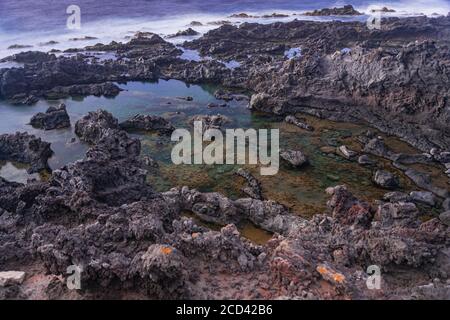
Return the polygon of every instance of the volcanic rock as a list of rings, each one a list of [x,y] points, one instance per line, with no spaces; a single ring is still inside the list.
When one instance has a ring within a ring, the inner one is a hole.
[[[50,170],[47,161],[52,156],[53,152],[50,147],[50,143],[42,141],[41,139],[27,133],[19,133],[13,134],[6,134],[0,135],[0,160],[15,161],[31,165],[27,172],[34,173],[44,170]]]
[[[58,129],[68,127],[70,127],[70,119],[64,104],[61,104],[57,107],[49,107],[45,113],[39,113],[35,115],[31,118],[30,123],[33,127],[42,129],[47,130]]]
[[[381,187],[389,189],[393,189],[399,187],[399,181],[398,177],[391,173],[383,170],[377,170],[374,175],[373,178],[374,183]]]
[[[436,198],[432,192],[416,191],[412,191],[410,194],[411,201],[420,203],[428,205],[432,207],[435,206],[436,202]]]
[[[158,116],[148,115],[143,115],[137,114],[132,118],[125,121],[119,124],[120,128],[124,130],[136,131],[154,131],[158,132],[162,134],[170,134],[176,129],[168,121],[163,118]]]
[[[95,112],[90,112],[85,116],[76,122],[75,127],[75,131],[76,135],[80,137],[80,139],[84,141],[92,144],[97,142],[102,137],[104,130],[109,129],[119,129],[119,127],[117,119],[113,117],[111,113],[103,110],[99,110]]]
[[[354,9],[352,5],[345,5],[344,7],[336,8],[326,8],[319,10],[315,10],[312,12],[308,12],[304,13],[304,15],[311,16],[330,16],[351,15],[361,15],[363,14]]]
[[[300,151],[296,150],[288,150],[280,153],[280,157],[292,166],[296,168],[298,168],[308,163],[308,160],[304,153]]]

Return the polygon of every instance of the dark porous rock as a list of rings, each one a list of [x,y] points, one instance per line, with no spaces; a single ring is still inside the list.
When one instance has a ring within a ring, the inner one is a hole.
[[[263,93],[252,94],[249,104],[249,109],[253,110],[268,111],[271,109],[271,102],[270,104],[271,97],[269,94]]]
[[[42,95],[49,99],[57,99],[66,98],[70,96],[84,96],[93,95],[98,97],[102,96],[109,97],[114,97],[118,95],[122,90],[116,85],[110,82],[98,84],[80,85],[74,85],[65,87],[59,86],[53,88],[44,92]]]
[[[112,114],[104,110],[99,110],[95,112],[90,112],[85,116],[76,122],[75,127],[75,134],[82,140],[91,144],[95,143],[100,140],[102,136],[104,131],[108,129],[119,129],[119,125],[117,119],[112,116]]]
[[[313,131],[314,129],[313,127],[302,121],[296,117],[291,115],[290,115],[285,118],[285,122],[291,124],[292,124],[302,129],[308,130],[309,131]]]
[[[397,176],[390,172],[382,170],[377,170],[374,175],[373,178],[374,183],[383,188],[390,189],[394,189],[400,186],[399,178]]]
[[[450,211],[446,211],[442,213],[439,216],[440,221],[446,225],[450,227]]]
[[[410,194],[411,201],[414,202],[424,204],[433,207],[435,206],[437,200],[435,196],[432,192],[418,191],[412,191]]]
[[[214,92],[214,96],[216,99],[228,101],[234,100],[239,101],[244,101],[242,100],[248,101],[249,99],[249,97],[247,95],[243,94],[239,94],[230,92],[222,89],[219,89]]]
[[[450,152],[444,152],[446,151],[434,154],[433,153],[433,157],[438,161],[444,164],[450,164]],[[446,168],[450,169],[450,165]]]
[[[9,101],[14,105],[32,105],[38,102],[39,100],[39,98],[33,95],[23,94],[17,94],[10,98]]]
[[[304,165],[308,164],[308,160],[306,156],[303,152],[296,150],[287,150],[280,153],[280,157],[290,165],[296,168],[302,167]]]
[[[61,104],[57,107],[49,107],[45,113],[39,113],[35,115],[31,118],[30,123],[33,127],[48,130],[70,127],[70,119],[64,104]]]
[[[405,175],[411,179],[417,186],[425,190],[432,192],[438,196],[442,198],[446,198],[450,196],[450,191],[447,189],[438,187],[438,186],[433,185],[430,175],[426,173],[420,172],[412,168],[409,168],[404,171]]]
[[[379,137],[375,137],[375,138],[368,140],[368,141],[365,145],[363,151],[374,155],[377,156],[393,160],[396,155],[396,154],[389,149],[385,144],[383,139]]]
[[[270,14],[262,15],[262,18],[282,18],[289,17],[289,15],[285,14],[277,13],[274,13]]]
[[[70,38],[69,41],[81,41],[94,40],[98,39],[97,37],[89,36],[83,36],[85,37],[80,37]]]
[[[416,163],[429,164],[433,162],[433,157],[429,154],[416,154],[412,155],[408,154],[404,154],[400,153],[392,157],[392,160],[398,163],[403,164],[414,164]]]
[[[224,25],[231,25],[231,22],[227,20],[219,20],[215,21],[211,21],[206,23],[209,25],[213,25],[217,26]]]
[[[406,202],[401,202],[397,203],[388,203],[381,205],[378,209],[377,215],[380,219],[382,227],[403,226],[403,227],[410,226],[416,226],[418,222],[417,219],[419,213],[415,204]]]
[[[150,246],[146,252],[141,256],[141,266],[140,275],[146,282],[147,289],[161,298],[185,297],[185,298],[189,297],[188,280],[189,262],[180,251],[173,247],[165,245],[155,244]]]
[[[195,36],[199,34],[200,33],[196,31],[191,28],[189,28],[183,31],[180,31],[175,34],[167,36],[167,38],[173,38],[183,36]]]
[[[347,146],[343,145],[338,148],[339,153],[343,155],[346,159],[351,159],[355,158],[358,154],[357,152],[350,149]]]
[[[442,204],[442,208],[446,211],[450,211],[450,198],[446,198],[443,202]]]
[[[375,13],[378,12],[387,13],[391,13],[396,12],[396,10],[388,8],[389,7],[383,7],[379,9],[373,8],[375,9],[371,9],[371,12]]]
[[[236,175],[243,177],[247,182],[248,186],[242,189],[243,192],[249,196],[254,199],[261,200],[263,199],[262,192],[262,188],[259,182],[251,173],[244,169],[240,168],[236,173]]]
[[[178,99],[188,101],[193,101],[193,97],[189,96],[185,96],[187,97],[177,97]]]
[[[51,41],[43,42],[39,43],[39,46],[50,46],[58,44],[59,42],[53,40],[49,40]]]
[[[368,204],[368,203],[359,200],[352,195],[344,185],[339,185],[339,186],[327,188],[326,193],[331,196],[330,200],[326,203],[331,212],[333,217],[341,222],[341,223],[349,225],[357,225],[365,227],[369,225],[373,215]]]
[[[0,160],[15,161],[28,164],[31,166],[28,170],[29,173],[35,173],[44,170],[49,170],[48,159],[52,156],[53,152],[50,147],[50,143],[42,141],[41,139],[27,133],[18,133],[14,134],[6,134],[0,135]]]
[[[189,25],[191,26],[195,26],[193,27],[198,26],[203,26],[203,24],[201,22],[197,21],[191,21]]]
[[[350,15],[361,15],[363,14],[354,9],[355,8],[351,5],[345,5],[344,7],[336,8],[325,8],[320,10],[316,10],[312,12],[308,12],[304,13],[305,15],[310,16],[329,16]]]
[[[210,108],[220,108],[218,107],[223,108],[228,107],[228,104],[224,103],[220,104],[212,103],[208,103],[207,107]]]
[[[411,298],[417,300],[446,300],[450,295],[450,283],[447,281],[446,283],[437,278],[432,282],[416,286],[411,294]]]
[[[26,49],[34,47],[31,45],[13,44],[15,45],[11,45],[7,48],[11,50],[14,49]]]
[[[366,165],[369,166],[377,164],[375,163],[377,162],[369,157],[370,156],[364,155],[360,155],[362,156],[358,157],[358,163],[362,165]]]
[[[250,15],[246,13],[242,12],[243,13],[236,13],[229,16],[229,18],[255,18],[255,16]]]
[[[394,192],[389,192],[383,195],[383,200],[390,202],[411,202],[411,199],[409,195],[405,193],[397,191],[392,191]]]
[[[221,129],[222,126],[230,122],[231,120],[227,117],[223,115],[218,114],[216,115],[197,115],[192,117],[189,121],[189,122],[192,126],[196,122],[200,122],[202,123],[202,127],[203,133],[205,130],[212,129]]]
[[[25,63],[29,64],[36,63],[41,63],[55,60],[56,58],[55,54],[50,54],[38,51],[28,51],[24,52],[21,52],[5,58],[1,60],[0,61],[13,61],[19,63]]]
[[[148,156],[143,156],[142,159],[143,165],[149,168],[155,168],[153,169],[159,168],[159,164],[152,158]]]
[[[137,114],[132,118],[125,121],[119,124],[120,128],[124,130],[131,131],[155,131],[162,134],[171,134],[175,129],[172,124],[165,119],[161,117],[152,115],[143,115]]]

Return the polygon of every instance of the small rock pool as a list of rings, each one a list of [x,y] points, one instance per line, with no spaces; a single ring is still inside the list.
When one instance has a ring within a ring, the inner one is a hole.
[[[213,93],[219,88],[211,85],[191,85],[175,80],[161,80],[157,82],[132,82],[118,85],[124,90],[116,98],[109,98],[89,96],[55,101],[40,101],[34,106],[14,106],[5,101],[0,101],[0,134],[26,131],[50,142],[55,155],[49,160],[50,168],[55,169],[83,157],[88,147],[77,139],[74,133],[74,123],[87,113],[101,108],[110,111],[120,122],[137,114],[153,114],[165,117],[177,128],[189,128],[189,120],[193,115],[221,114],[232,120],[225,127],[231,128],[280,129],[280,148],[302,150],[308,157],[311,165],[298,169],[293,169],[281,164],[279,173],[273,176],[260,176],[258,166],[244,166],[261,182],[265,198],[279,201],[301,215],[308,217],[325,209],[327,196],[324,191],[327,187],[345,183],[355,195],[369,201],[381,198],[387,191],[374,185],[371,178],[373,169],[361,166],[357,162],[347,160],[334,152],[338,146],[344,144],[357,151],[362,149],[355,137],[368,129],[366,125],[333,122],[306,116],[301,116],[316,129],[311,132],[300,129],[284,122],[282,117],[252,112],[247,107],[247,100],[226,102],[215,98]],[[137,134],[132,136],[140,137],[142,144],[142,152],[154,158],[159,163],[159,168],[149,172],[148,181],[159,191],[166,191],[172,187],[185,185],[203,191],[218,191],[232,198],[245,197],[241,190],[245,182],[234,174],[241,165],[173,165],[170,156],[173,145],[169,136],[161,136],[153,133]],[[33,115],[59,103],[65,103],[72,122],[72,128],[47,131],[32,128],[28,123]],[[38,178],[45,179],[47,175],[28,175],[25,165],[2,161],[0,165],[0,176],[12,181],[25,182],[29,178]],[[401,191],[419,190],[400,171],[395,169],[388,161],[377,159],[379,167],[385,168],[398,174],[401,181]],[[386,137],[387,144],[397,152],[418,153],[412,147],[392,137]],[[448,179],[442,180],[440,170],[428,169],[433,178],[442,183],[447,183]],[[210,103],[220,104],[227,103],[227,107],[207,108]],[[193,97],[192,101],[187,101],[186,97]]]

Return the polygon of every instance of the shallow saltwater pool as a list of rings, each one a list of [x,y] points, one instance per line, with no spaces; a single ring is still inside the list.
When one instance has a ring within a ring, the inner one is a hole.
[[[375,186],[371,180],[372,170],[338,156],[329,151],[344,143],[357,151],[361,146],[356,141],[356,136],[369,128],[363,125],[333,122],[304,116],[315,129],[312,133],[285,123],[282,118],[264,114],[252,113],[247,107],[247,101],[228,101],[228,107],[207,108],[210,102],[218,104],[225,102],[215,98],[213,94],[217,87],[206,85],[189,85],[177,80],[161,81],[153,83],[132,82],[119,85],[124,91],[114,98],[94,97],[76,98],[54,101],[41,101],[33,106],[15,106],[0,100],[0,134],[26,131],[52,143],[53,157],[49,160],[50,168],[55,169],[83,157],[89,146],[77,140],[73,131],[75,122],[88,112],[102,108],[107,110],[121,121],[138,114],[150,114],[161,115],[171,121],[176,128],[189,128],[189,120],[193,115],[222,113],[232,121],[224,127],[229,128],[280,129],[280,148],[300,149],[309,157],[310,165],[300,169],[293,169],[281,164],[279,173],[273,176],[261,176],[258,166],[244,166],[261,182],[265,198],[279,201],[304,216],[322,212],[326,204],[325,188],[339,184],[346,184],[355,195],[367,200],[379,199],[387,191]],[[149,133],[132,135],[141,139],[143,153],[152,156],[159,164],[159,169],[152,170],[148,176],[148,181],[159,191],[166,191],[172,187],[185,185],[203,191],[219,191],[232,198],[246,196],[240,191],[245,182],[234,174],[240,165],[174,165],[171,161],[170,154],[173,146],[170,137]],[[57,105],[61,102],[65,103],[71,119],[72,128],[47,131],[35,129],[27,124],[32,116],[38,112],[43,112],[51,105]],[[23,183],[29,178],[37,178],[26,173],[26,167],[17,163],[0,162],[0,175],[7,179]],[[387,138],[389,144],[398,151],[414,153],[414,149],[395,138]],[[402,190],[417,190],[408,179],[396,170],[401,179]],[[387,161],[380,161],[380,165],[395,171]],[[193,98],[192,102],[184,100],[188,96]],[[439,176],[439,169],[434,175]]]

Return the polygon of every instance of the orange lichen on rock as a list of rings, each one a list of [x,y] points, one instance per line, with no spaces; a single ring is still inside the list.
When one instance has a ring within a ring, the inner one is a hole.
[[[161,250],[162,253],[166,255],[168,255],[172,253],[173,251],[173,249],[169,247],[162,247]]]
[[[345,281],[345,276],[342,274],[338,272],[323,264],[321,264],[316,267],[316,271],[320,273],[323,278],[328,281],[335,284],[343,284]]]
[[[199,235],[199,233],[195,232],[196,233],[192,233],[192,238],[194,238],[194,239],[198,237]]]
[[[341,275],[343,274],[336,273],[336,275],[335,273],[333,277],[334,281],[335,281],[339,283],[343,283],[345,279],[345,276]]]

